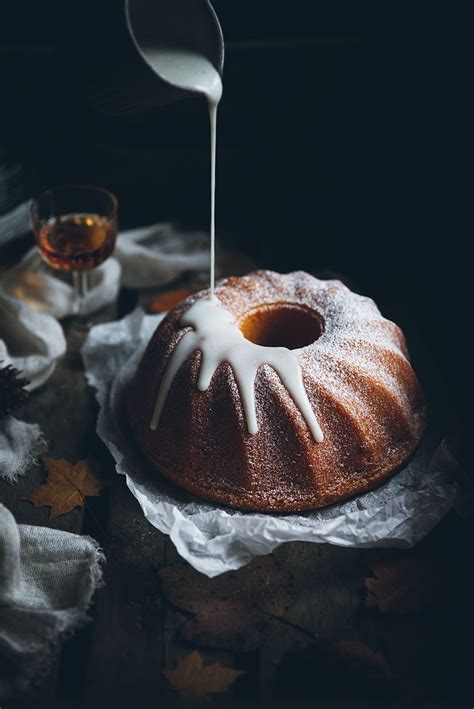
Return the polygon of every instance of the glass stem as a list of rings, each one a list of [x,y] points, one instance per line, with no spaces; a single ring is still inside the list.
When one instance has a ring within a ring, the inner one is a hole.
[[[88,292],[89,288],[89,284],[88,275],[87,271],[75,271],[72,273],[73,279],[73,284],[75,295],[76,306],[76,311],[79,316],[82,316],[84,313],[84,299]]]

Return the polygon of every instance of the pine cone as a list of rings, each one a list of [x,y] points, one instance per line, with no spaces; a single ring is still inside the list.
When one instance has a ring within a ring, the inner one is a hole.
[[[30,382],[27,379],[22,377],[20,372],[11,365],[8,365],[4,367],[0,367],[0,418],[7,414],[18,405],[28,399],[30,393],[23,388]]]

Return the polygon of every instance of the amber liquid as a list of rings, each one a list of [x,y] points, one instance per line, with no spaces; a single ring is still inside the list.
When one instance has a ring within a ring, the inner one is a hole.
[[[38,243],[43,259],[54,268],[67,271],[80,271],[92,269],[99,265],[110,256],[114,248],[116,236],[116,224],[107,218],[98,215],[77,213],[53,218],[42,225],[38,234]]]

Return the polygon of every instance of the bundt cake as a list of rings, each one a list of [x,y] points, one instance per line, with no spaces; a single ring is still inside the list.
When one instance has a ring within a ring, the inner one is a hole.
[[[373,488],[399,469],[416,450],[425,428],[425,407],[422,392],[409,360],[404,335],[397,325],[385,319],[371,299],[355,294],[338,280],[321,281],[302,271],[285,275],[259,270],[244,277],[224,279],[217,284],[214,298],[206,291],[188,297],[166,316],[152,337],[129,386],[127,405],[129,422],[135,441],[154,467],[167,478],[200,497],[238,508],[277,512],[319,508]]]

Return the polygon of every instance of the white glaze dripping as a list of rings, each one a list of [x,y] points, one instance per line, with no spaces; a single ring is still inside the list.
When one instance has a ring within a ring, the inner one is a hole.
[[[210,282],[211,295],[214,293],[215,281],[215,195],[216,173],[216,140],[217,108],[222,96],[223,88],[222,81],[219,73],[210,61],[203,55],[192,50],[175,47],[167,47],[153,48],[146,48],[146,58],[152,68],[169,82],[176,86],[200,93],[206,97],[208,105],[210,124],[210,159],[211,163],[210,210]]]
[[[206,391],[216,370],[221,363],[228,362],[232,368],[239,391],[249,434],[256,434],[258,430],[255,402],[255,377],[260,366],[268,365],[276,372],[305,420],[316,442],[323,442],[323,434],[313,411],[304,387],[301,371],[296,351],[281,347],[266,347],[255,344],[245,338],[230,313],[222,307],[216,297],[211,296],[197,300],[184,314],[180,321],[181,325],[193,327],[179,341],[168,364],[161,382],[150,426],[151,430],[156,430],[165,401],[174,378],[185,360],[194,352],[199,350],[202,356],[197,386],[200,391]]]
[[[211,155],[211,201],[210,224],[210,286],[211,296],[214,296],[215,284],[215,207],[216,163],[216,139],[217,113],[218,99],[208,96],[208,104],[210,120],[210,133]]]

